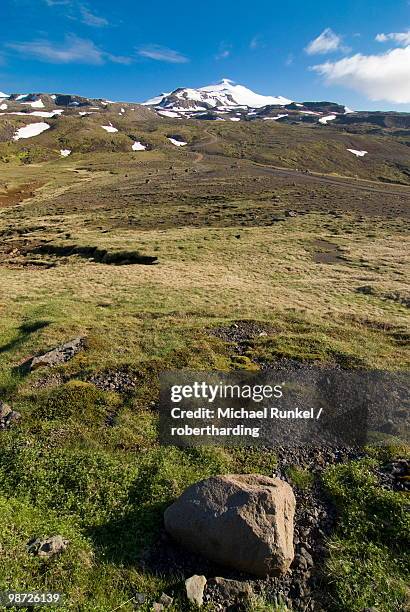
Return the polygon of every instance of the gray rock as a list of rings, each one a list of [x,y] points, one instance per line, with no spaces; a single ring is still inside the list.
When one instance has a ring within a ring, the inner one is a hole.
[[[173,602],[173,598],[164,593],[163,592],[159,600],[159,603],[163,605],[165,608],[171,606]]]
[[[221,577],[217,577],[212,580],[212,584],[216,586],[219,593],[222,598],[229,601],[239,601],[250,600],[254,594],[252,587],[248,582],[243,582],[235,580],[226,579]]]
[[[166,510],[164,515],[165,529],[173,539],[185,547],[217,563],[262,577],[287,572],[294,558],[293,539],[295,499],[292,489],[289,484],[279,479],[255,474],[251,475],[228,475],[209,478],[193,485],[186,490],[175,503]]]
[[[39,557],[48,558],[60,554],[65,551],[70,541],[63,539],[62,535],[57,535],[48,538],[42,539],[39,538],[28,541],[27,548],[29,553]]]
[[[85,339],[82,337],[78,337],[42,355],[33,358],[30,365],[31,372],[32,371],[40,367],[52,367],[66,362],[70,360],[79,352],[84,349]]]
[[[204,591],[207,581],[205,576],[201,575],[193,575],[185,581],[185,585],[187,597],[189,601],[199,606],[203,606],[203,599]]]
[[[134,599],[137,605],[141,605],[145,603],[146,599],[146,597],[144,594],[140,593],[136,593],[134,597]]]
[[[17,423],[21,418],[21,414],[19,412],[13,411],[11,407],[7,404],[0,401],[0,429],[6,429],[10,428],[13,424]]]

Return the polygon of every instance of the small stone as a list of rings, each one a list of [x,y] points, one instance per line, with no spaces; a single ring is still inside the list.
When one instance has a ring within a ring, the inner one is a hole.
[[[173,598],[164,593],[163,592],[159,600],[159,603],[163,605],[165,608],[171,606],[173,602]]]
[[[13,410],[9,405],[4,403],[0,401],[0,429],[6,429],[10,428],[13,424],[17,423],[21,418],[21,414]]]
[[[187,597],[189,601],[199,606],[203,606],[203,599],[204,591],[207,581],[205,576],[201,575],[193,575],[185,581],[185,585]]]
[[[161,612],[166,609],[165,608],[163,604],[156,602],[154,602],[152,608],[153,612]]]
[[[7,404],[0,401],[0,420],[6,419],[7,417],[12,411],[11,407]]]
[[[57,535],[44,539],[37,538],[30,541],[27,543],[28,552],[36,556],[45,558],[49,558],[56,555],[61,553],[66,550],[69,541],[64,539],[61,535]]]

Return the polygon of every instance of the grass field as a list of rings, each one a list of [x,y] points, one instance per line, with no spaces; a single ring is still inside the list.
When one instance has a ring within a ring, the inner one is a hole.
[[[238,471],[271,474],[276,462],[275,452],[160,447],[157,440],[158,373],[167,369],[258,369],[258,359],[268,364],[284,358],[345,368],[400,370],[408,368],[409,247],[407,218],[410,191],[403,172],[385,157],[402,155],[405,145],[375,138],[372,145],[380,160],[358,170],[359,160],[350,158],[337,174],[334,167],[345,148],[336,138],[326,166],[321,163],[324,142],[310,143],[312,129],[285,156],[272,155],[272,144],[259,145],[261,126],[229,127],[229,138],[221,134],[226,127],[203,127],[178,124],[178,133],[195,143],[184,151],[161,145],[161,135],[172,127],[145,125],[145,137],[159,146],[139,155],[117,151],[88,151],[85,144],[69,159],[36,160],[27,166],[16,159],[16,145],[9,145],[8,162],[1,164],[0,228],[0,398],[22,414],[21,424],[0,434],[0,589],[64,590],[68,599],[63,609],[103,612],[135,609],[134,593],[145,593],[148,601],[137,609],[148,610],[164,589],[175,596],[174,610],[189,609],[182,595],[181,576],[153,574],[141,565],[141,554],[158,539],[163,509],[190,483],[210,474]],[[373,458],[327,469],[322,479],[340,511],[340,520],[330,540],[326,577],[332,596],[332,609],[359,612],[370,605],[383,612],[401,611],[406,602],[406,540],[409,526],[404,511],[404,494],[381,490],[374,479],[372,468],[386,458],[375,452]],[[22,365],[31,357],[77,336],[86,337],[86,349],[64,366],[29,373]],[[251,340],[242,354],[210,332],[211,328],[245,320],[263,323],[270,332]],[[28,556],[25,546],[30,537],[61,533],[71,542],[66,554],[47,562]],[[126,391],[100,389],[91,381],[113,371],[125,372],[136,384]],[[309,486],[312,476],[294,472],[295,486]],[[281,143],[290,127],[279,127],[269,135]],[[292,170],[292,175],[270,172],[269,163]],[[276,610],[268,600],[254,604],[253,610]],[[153,266],[137,263],[141,255],[159,258]],[[345,184],[343,177],[356,173],[361,179]],[[407,454],[407,449],[390,450],[391,456]],[[381,175],[398,183],[389,185],[378,180]],[[304,163],[314,174],[301,172]]]

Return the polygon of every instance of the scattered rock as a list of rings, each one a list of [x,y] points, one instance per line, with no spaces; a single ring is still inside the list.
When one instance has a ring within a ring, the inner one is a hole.
[[[13,411],[11,407],[7,404],[0,401],[0,429],[9,429],[12,425],[17,423],[21,419],[21,415],[19,412]]]
[[[290,217],[296,217],[298,213],[296,211],[290,210],[289,211],[285,211],[285,216]]]
[[[209,334],[217,337],[225,342],[233,343],[236,354],[243,355],[247,351],[254,340],[258,337],[264,335],[268,336],[275,332],[274,328],[270,325],[263,322],[248,320],[234,322],[227,326],[215,327],[208,330]]]
[[[166,609],[165,608],[164,605],[158,602],[154,602],[152,608],[153,612],[161,612]]]
[[[173,598],[164,593],[163,592],[159,600],[159,603],[166,608],[167,607],[171,606],[173,602]]]
[[[206,577],[202,575],[193,575],[185,581],[186,594],[189,601],[199,606],[203,606],[203,600],[204,590],[207,583]]]
[[[103,391],[113,391],[126,394],[134,391],[140,379],[139,375],[128,366],[125,365],[116,369],[112,369],[96,373],[87,380]]]
[[[295,499],[291,486],[278,478],[255,475],[228,475],[209,478],[190,486],[173,505],[166,509],[164,516],[165,530],[180,544],[214,562],[261,577],[286,573],[294,558],[293,539],[293,521],[295,509]]]
[[[40,367],[52,367],[66,362],[70,360],[79,352],[84,349],[85,341],[84,337],[78,337],[42,355],[33,358],[30,365],[30,370],[33,371]]]
[[[65,551],[70,541],[63,539],[62,535],[58,535],[43,539],[38,538],[28,541],[27,548],[29,553],[39,557],[48,558],[60,554]]]

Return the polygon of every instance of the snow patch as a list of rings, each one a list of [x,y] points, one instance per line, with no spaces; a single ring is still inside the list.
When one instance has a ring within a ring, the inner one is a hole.
[[[346,149],[357,157],[364,157],[364,156],[369,153],[366,151],[362,151],[351,149]]]
[[[44,122],[40,122],[38,123],[33,123],[21,128],[17,130],[13,137],[14,140],[29,138],[36,136],[49,129],[50,125]]]
[[[57,115],[61,115],[64,111],[65,110],[55,110],[50,112],[44,111],[35,111],[28,113],[28,115],[33,116],[47,118],[51,118]]]
[[[144,151],[146,150],[146,146],[141,143],[140,141],[136,141],[132,146],[132,150],[135,151]]]
[[[11,111],[7,112],[0,113],[3,115],[17,115],[26,117],[29,116],[30,113],[23,112],[19,111]]]
[[[158,114],[165,117],[178,118],[180,118],[179,114],[173,111],[170,111],[164,110],[162,111],[158,111]]]
[[[182,141],[181,141],[171,137],[168,137],[168,140],[173,144],[176,146],[185,146],[189,143]]]
[[[71,154],[71,150],[67,149],[62,149],[64,150],[60,150],[60,155],[63,157],[67,157]]]
[[[6,110],[8,108],[7,104],[3,103],[5,104],[1,104],[0,106],[0,110]]]
[[[44,104],[41,99],[31,102],[22,102],[22,104],[29,105],[33,108],[45,108]]]
[[[230,120],[236,122],[240,121],[242,120],[238,117],[231,117]]]
[[[167,92],[169,93],[163,93],[155,97],[150,99],[145,102],[141,103],[143,105],[158,105],[163,99],[171,94],[171,92]]]
[[[331,114],[333,115],[327,115],[329,116],[322,117],[319,119],[319,123],[324,124],[326,125],[328,122],[333,120],[337,118],[337,115]]]
[[[118,129],[112,126],[111,122],[108,126],[101,126],[104,130],[110,133],[113,133],[118,132]]]
[[[290,116],[287,114],[279,114],[279,115],[272,117],[266,117],[262,120],[266,121],[268,120],[275,121],[276,121],[282,118]]]

